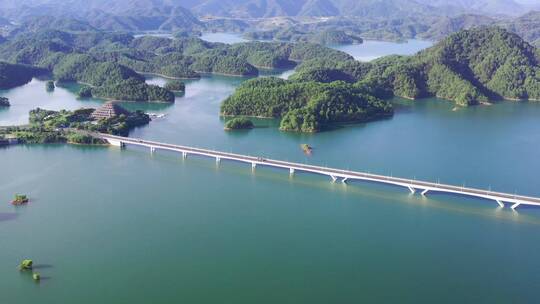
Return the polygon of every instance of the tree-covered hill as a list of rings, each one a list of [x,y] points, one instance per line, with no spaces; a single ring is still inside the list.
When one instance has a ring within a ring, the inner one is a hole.
[[[49,30],[27,34],[0,45],[0,58],[13,62],[39,66],[48,68],[52,70],[68,53],[86,54],[100,61],[110,61],[129,67],[134,70],[140,72],[161,74],[169,77],[186,78],[198,77],[197,73],[215,73],[244,76],[258,75],[258,68],[282,68],[294,66],[297,62],[320,57],[334,58],[338,60],[347,60],[353,58],[345,53],[318,45],[302,43],[295,44],[287,43],[271,43],[253,42],[230,45],[219,43],[210,43],[197,38],[185,38],[173,39],[158,37],[146,36],[135,38],[129,34],[98,32],[68,32]]]
[[[84,96],[92,95],[116,99],[173,101],[174,96],[171,92],[158,87],[146,85],[143,77],[138,73],[152,73],[174,78],[197,78],[202,73],[211,73],[244,76],[257,76],[260,68],[286,68],[295,66],[298,62],[323,57],[338,61],[353,59],[349,55],[317,44],[299,43],[273,43],[253,42],[230,45],[219,43],[210,43],[194,37],[172,39],[159,37],[145,36],[136,38],[129,34],[94,31],[80,32],[69,32],[54,30],[46,30],[23,34],[0,45],[0,58],[13,63],[31,65],[49,70],[58,81],[76,81],[89,84],[93,88],[84,90]]]
[[[22,85],[27,83],[31,81],[33,77],[41,75],[47,72],[43,69],[37,68],[29,66],[17,64],[12,64],[0,61],[0,89],[7,89]]]
[[[470,105],[486,102],[490,99],[519,99],[540,100],[540,59],[538,50],[515,34],[499,28],[482,28],[462,31],[452,35],[432,47],[412,56],[392,56],[379,59],[370,63],[348,62],[333,62],[329,60],[320,60],[307,62],[300,67],[293,78],[328,82],[334,79],[356,81],[377,96],[394,95],[412,99],[428,96],[434,96],[455,101],[459,105]]]
[[[234,93],[221,104],[221,115],[232,116],[236,115],[281,118],[280,129],[287,131],[314,132],[319,131],[334,123],[357,122],[367,121],[389,116],[393,113],[391,104],[367,94],[363,89],[351,84],[343,82],[333,82],[328,84],[312,82],[303,82],[284,80],[270,77],[250,80],[243,83]]]
[[[249,32],[244,35],[247,39],[254,40],[271,40],[293,42],[315,43],[325,45],[362,43],[363,39],[355,33],[339,29],[323,28],[312,31],[306,31],[290,27],[286,27],[286,28],[263,31],[257,31]]]

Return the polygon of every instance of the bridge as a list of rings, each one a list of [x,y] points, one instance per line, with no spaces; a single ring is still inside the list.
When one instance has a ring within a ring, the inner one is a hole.
[[[374,182],[399,186],[406,188],[413,194],[419,192],[423,196],[431,192],[449,193],[491,200],[497,203],[500,207],[504,207],[506,203],[511,205],[511,209],[515,210],[519,205],[525,205],[540,206],[540,198],[491,191],[474,188],[465,187],[394,177],[361,172],[322,167],[297,163],[243,155],[190,147],[157,142],[134,138],[123,137],[99,133],[91,133],[92,136],[106,140],[113,146],[123,147],[127,144],[149,148],[151,153],[155,153],[156,149],[172,151],[181,153],[184,158],[191,154],[210,157],[215,159],[218,163],[222,160],[231,160],[251,164],[253,170],[257,166],[266,166],[287,169],[292,176],[296,171],[303,172],[308,172],[323,175],[330,177],[332,182],[340,181],[344,184],[351,180],[358,180]]]

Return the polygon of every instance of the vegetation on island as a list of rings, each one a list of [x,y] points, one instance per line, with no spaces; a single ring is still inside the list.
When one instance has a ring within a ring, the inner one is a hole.
[[[248,80],[238,87],[234,94],[225,100],[221,106],[221,114],[228,116],[240,115],[245,116],[272,117],[281,118],[280,129],[288,131],[316,132],[321,130],[333,123],[360,122],[391,116],[393,112],[391,104],[368,94],[363,88],[347,83],[338,81],[330,83],[306,82],[291,81],[271,77]]]
[[[361,43],[363,42],[362,38],[355,33],[353,33],[340,29],[329,28],[327,29],[322,29],[315,31],[306,31],[292,27],[286,27],[284,28],[280,28],[264,31],[255,31],[244,33],[244,38],[252,40],[271,40],[291,42],[315,43],[324,45]]]
[[[25,195],[20,194],[16,194],[14,198],[11,203],[14,205],[20,205],[28,203],[29,201],[28,197]]]
[[[44,69],[37,68],[20,64],[11,64],[6,62],[0,61],[0,89],[8,89],[22,85],[23,85],[31,81],[33,77],[41,75],[45,73]]]
[[[59,81],[64,82],[75,81],[88,84],[91,96],[120,100],[143,101],[151,101],[174,102],[174,94],[171,92],[158,86],[145,84],[145,78],[129,68],[116,63],[108,62],[100,62],[91,56],[83,54],[69,54],[53,68],[53,74]],[[88,94],[88,89],[86,89],[84,93]]]
[[[128,136],[130,129],[148,124],[150,121],[150,116],[140,111],[126,112],[129,114],[122,114],[105,119],[94,119],[91,114],[96,110],[89,108],[85,108],[72,111],[65,110],[57,111],[47,110],[38,108],[30,111],[29,125],[10,127],[0,129],[0,136],[8,135],[11,137],[17,138],[19,143],[26,144],[39,144],[62,143],[83,144],[98,145],[107,144],[107,142],[101,139],[93,137],[89,132],[95,132],[104,133],[122,136]]]
[[[35,272],[32,275],[32,279],[37,282],[39,282],[41,279],[41,275],[39,273]]]
[[[26,270],[32,270],[33,266],[33,261],[30,259],[24,259],[19,265],[19,270],[23,271]]]
[[[225,124],[224,130],[228,130],[251,129],[255,127],[252,121],[244,117],[235,117],[235,118],[228,120]]]
[[[95,110],[91,108],[85,109],[85,108],[72,111],[63,110],[59,111],[54,111],[37,108],[37,109],[30,111],[30,119],[29,117],[30,126],[34,126],[45,130],[68,129],[75,129],[84,130],[123,136],[127,136],[130,130],[136,127],[148,124],[151,118],[146,114],[139,110],[131,112],[127,115],[122,114],[106,119],[94,119],[91,115]],[[86,143],[87,138],[75,135],[71,136],[65,134],[66,142],[69,139],[79,143]]]
[[[166,89],[170,91],[177,92],[185,92],[185,83],[179,80],[173,79],[172,80],[168,80],[164,87]]]
[[[465,106],[488,102],[493,99],[519,99],[540,100],[540,56],[538,50],[516,35],[500,28],[482,28],[463,31],[452,35],[432,47],[412,56],[392,56],[384,57],[369,63],[363,63],[352,60],[346,61],[318,60],[306,62],[300,66],[291,78],[297,81],[308,81],[328,82],[340,80],[352,83],[379,97],[388,97],[393,95],[411,99],[432,96],[455,101],[458,105]]]
[[[253,42],[230,45],[219,43],[210,43],[194,37],[173,39],[149,36],[135,37],[128,34],[99,32],[66,32],[55,30],[45,30],[19,36],[0,45],[0,58],[14,63],[36,66],[42,71],[47,71],[52,74],[55,80],[61,82],[78,82],[87,86],[81,92],[80,97],[97,97],[120,100],[174,102],[174,94],[168,89],[146,84],[144,77],[139,73],[150,73],[172,78],[197,78],[202,73],[210,73],[240,76],[257,76],[260,68],[286,68],[295,66],[299,62],[320,57],[331,58],[335,60],[345,60],[353,58],[342,52],[319,45],[304,43],[271,43]]]
[[[10,105],[9,99],[6,97],[1,97],[0,95],[0,108],[5,107],[9,107]]]
[[[82,86],[79,90],[77,94],[78,97],[81,98],[91,98],[92,96],[92,88],[88,86]]]
[[[538,50],[514,34],[499,28],[483,28],[463,31],[452,35],[434,46],[413,56],[389,56],[367,63],[356,61],[350,58],[345,60],[321,56],[303,62],[289,79],[265,78],[250,80],[239,86],[233,95],[226,99],[221,106],[221,114],[229,116],[256,116],[281,118],[280,129],[289,131],[316,132],[333,123],[368,121],[392,115],[392,105],[380,99],[396,96],[412,99],[433,96],[454,101],[459,105],[464,106],[486,103],[496,98],[540,100],[540,56]]]

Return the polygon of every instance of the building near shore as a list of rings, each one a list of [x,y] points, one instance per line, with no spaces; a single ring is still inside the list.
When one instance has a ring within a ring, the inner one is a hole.
[[[118,104],[117,102],[110,101],[108,102],[107,102],[97,109],[91,114],[91,117],[98,120],[101,119],[108,119],[121,115],[126,115],[126,116],[130,114],[130,112]]]

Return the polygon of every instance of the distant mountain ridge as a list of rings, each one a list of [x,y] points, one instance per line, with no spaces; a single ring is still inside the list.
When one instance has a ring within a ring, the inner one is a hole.
[[[16,19],[23,19],[30,16],[43,15],[59,16],[79,18],[86,17],[92,12],[93,17],[99,12],[103,15],[138,17],[173,18],[173,24],[180,24],[192,21],[186,9],[190,9],[193,14],[200,16],[208,15],[241,18],[262,18],[280,16],[348,16],[385,18],[411,16],[420,14],[435,15],[479,14],[496,15],[517,15],[524,14],[530,7],[512,0],[455,0],[450,2],[446,0],[293,0],[143,0],[30,0],[1,0],[0,5],[0,16]],[[117,23],[127,22],[131,24],[134,20],[118,19]],[[182,21],[172,17],[181,17],[187,20]]]
[[[378,17],[385,18],[396,16],[412,16],[418,13],[436,15],[451,15],[467,13],[494,15],[519,15],[525,13],[529,7],[512,0],[456,0],[452,1],[444,0],[298,0],[294,1],[274,0],[204,0],[197,4],[183,4],[197,15],[210,15],[236,17],[250,17],[255,18],[279,16],[339,16]]]

